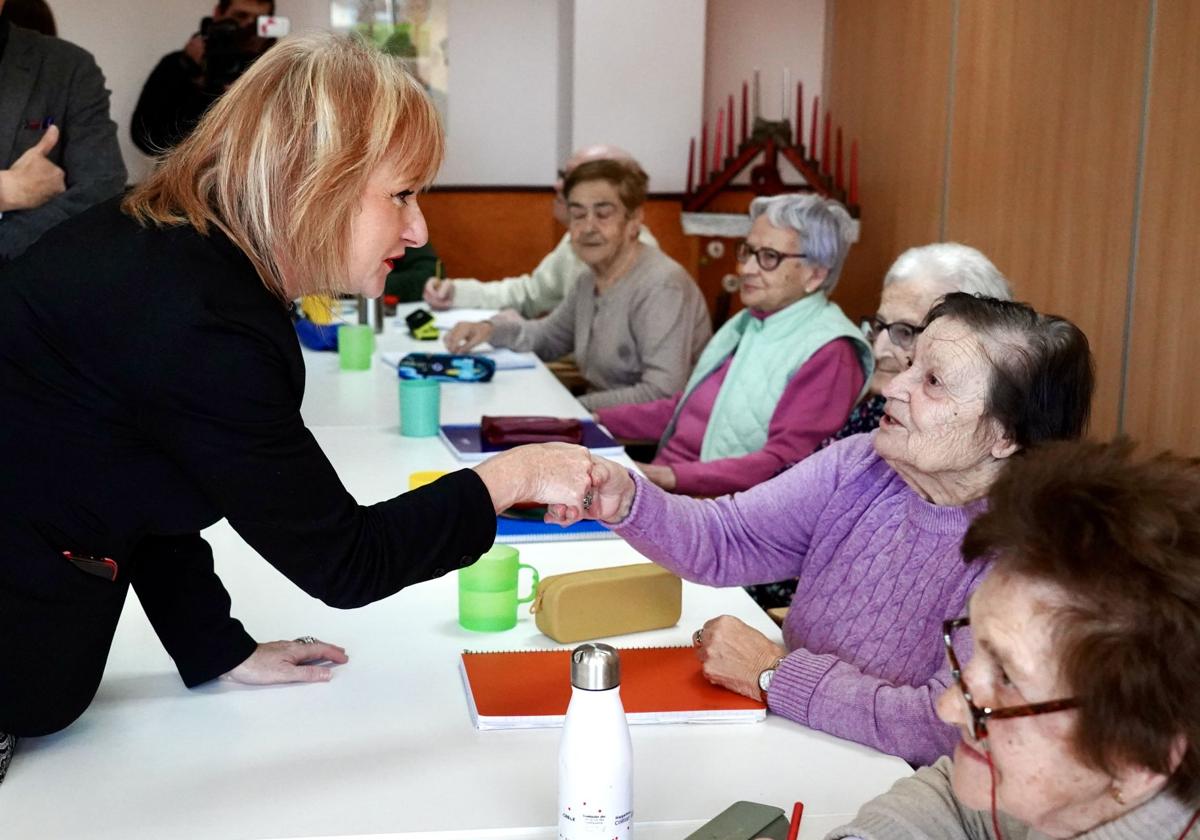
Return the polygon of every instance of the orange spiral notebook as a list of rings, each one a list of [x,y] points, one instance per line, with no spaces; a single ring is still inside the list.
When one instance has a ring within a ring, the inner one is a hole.
[[[480,730],[554,727],[561,726],[571,697],[570,672],[570,649],[481,652],[464,651],[459,664],[472,722]],[[750,723],[765,719],[766,705],[712,684],[701,674],[701,667],[691,647],[621,648],[621,697],[629,724],[658,723]]]

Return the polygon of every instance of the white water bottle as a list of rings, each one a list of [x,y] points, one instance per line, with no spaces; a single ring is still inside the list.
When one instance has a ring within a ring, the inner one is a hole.
[[[608,644],[586,643],[572,651],[571,664],[572,697],[567,711],[559,751],[558,840],[628,839],[633,837],[632,747],[628,726],[620,696],[620,663],[617,651]]]

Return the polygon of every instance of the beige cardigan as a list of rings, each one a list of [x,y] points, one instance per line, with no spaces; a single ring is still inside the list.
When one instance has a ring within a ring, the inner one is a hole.
[[[597,294],[594,275],[586,268],[566,297],[546,318],[532,322],[495,318],[491,344],[520,351],[532,351],[546,361],[571,353],[592,390],[580,400],[590,410],[626,403],[644,402],[670,396],[683,388],[699,354],[711,336],[711,318],[698,287],[683,267],[655,247],[645,246],[631,269],[603,294]]]

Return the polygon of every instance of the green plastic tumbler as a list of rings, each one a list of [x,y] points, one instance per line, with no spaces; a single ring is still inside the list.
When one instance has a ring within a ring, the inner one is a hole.
[[[368,324],[343,324],[338,327],[337,335],[339,360],[341,370],[370,370],[372,357],[375,347],[375,338],[372,326]]]
[[[519,562],[519,551],[511,546],[497,543],[474,564],[458,571],[459,623],[463,628],[474,631],[493,632],[511,629],[517,624],[517,605],[534,600],[540,576],[534,567]],[[532,575],[529,593],[525,598],[518,598],[518,582],[520,569],[528,569]]]
[[[437,380],[423,379],[408,380],[401,378],[399,388],[401,434],[410,437],[424,437],[435,436],[439,433],[440,413],[440,384]]]

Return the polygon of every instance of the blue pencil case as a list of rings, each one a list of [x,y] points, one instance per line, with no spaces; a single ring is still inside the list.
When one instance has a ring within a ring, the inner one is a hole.
[[[397,369],[400,379],[432,379],[449,382],[486,382],[491,380],[494,375],[496,368],[494,361],[482,356],[455,354],[410,353],[400,359]]]

